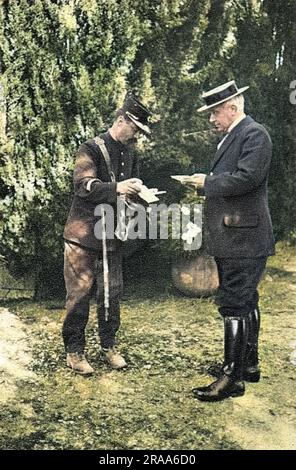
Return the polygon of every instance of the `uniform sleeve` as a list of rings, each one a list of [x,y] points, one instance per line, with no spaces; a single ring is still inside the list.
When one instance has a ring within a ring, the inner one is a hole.
[[[115,182],[102,182],[99,177],[96,165],[94,161],[94,157],[82,146],[78,153],[76,160],[74,171],[74,193],[81,198],[92,203],[107,203],[112,204],[116,203],[117,195],[116,191],[117,183]]]
[[[222,197],[242,195],[256,189],[264,180],[267,176],[270,164],[272,149],[270,138],[266,131],[262,128],[257,127],[248,130],[243,139],[241,151],[236,170],[232,172],[226,172],[215,175],[208,175],[205,180],[204,192],[207,197]]]

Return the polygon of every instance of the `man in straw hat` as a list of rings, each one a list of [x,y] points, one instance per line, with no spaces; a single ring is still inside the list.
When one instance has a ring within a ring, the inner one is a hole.
[[[206,196],[205,213],[205,220],[207,236],[206,242],[209,254],[215,257],[218,269],[220,283],[217,298],[220,313],[224,320],[224,362],[220,365],[215,365],[208,369],[209,373],[217,378],[210,386],[193,388],[193,393],[196,398],[203,401],[215,401],[243,395],[245,390],[244,381],[259,382],[260,372],[258,361],[258,340],[260,324],[258,285],[266,265],[267,257],[274,254],[274,240],[267,198],[267,181],[272,151],[272,144],[266,129],[244,113],[244,100],[243,93],[249,87],[238,88],[233,80],[203,94],[205,105],[198,110],[200,112],[209,111],[209,122],[214,125],[217,131],[223,135],[211,164],[210,175],[196,174],[194,186],[198,191]]]
[[[138,131],[146,134],[150,133],[148,118],[151,113],[135,96],[128,93],[122,107],[117,112],[113,124],[109,130],[101,135],[82,144],[78,150],[74,173],[74,196],[64,232],[65,245],[64,264],[64,274],[67,293],[66,307],[67,313],[63,326],[63,338],[67,356],[67,365],[76,372],[84,375],[93,373],[93,369],[87,361],[84,354],[85,344],[85,329],[88,321],[90,301],[94,286],[96,285],[96,293],[99,334],[103,355],[112,368],[119,369],[126,366],[125,358],[115,349],[115,337],[120,324],[120,297],[122,289],[122,280],[121,241],[114,237],[114,229],[109,239],[107,235],[107,223],[102,224],[101,236],[97,238],[95,230],[98,220],[96,209],[102,205],[116,209],[118,197],[133,197],[141,190],[142,182],[137,176],[137,166],[129,145],[134,140]]]

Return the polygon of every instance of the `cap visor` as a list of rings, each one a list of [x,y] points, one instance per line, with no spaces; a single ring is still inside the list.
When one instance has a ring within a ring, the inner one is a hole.
[[[140,130],[146,134],[150,135],[151,133],[151,131],[148,126],[142,123],[133,117],[130,113],[126,112],[127,115],[130,120],[135,123]]]

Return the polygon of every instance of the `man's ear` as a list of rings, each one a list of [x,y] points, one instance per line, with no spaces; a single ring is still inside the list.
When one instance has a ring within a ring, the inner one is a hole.
[[[236,105],[234,104],[232,104],[231,107],[232,113],[235,114],[237,113],[238,109]]]
[[[117,123],[120,124],[124,121],[124,116],[119,116],[117,119]]]

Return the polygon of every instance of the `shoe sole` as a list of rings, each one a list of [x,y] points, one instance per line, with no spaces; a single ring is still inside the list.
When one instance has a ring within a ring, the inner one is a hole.
[[[235,398],[243,396],[245,394],[245,390],[240,390],[242,391],[233,392],[224,396],[217,397],[201,396],[194,394],[194,398],[198,399],[199,401],[210,402],[214,402],[221,401],[228,398]]]
[[[110,367],[115,370],[118,370],[123,369],[127,367],[127,364],[120,366],[115,366],[111,364],[108,362],[107,362]]]
[[[91,375],[95,372],[94,371],[88,372],[83,372],[78,370],[67,364],[67,367],[71,369],[74,373],[76,373],[80,375],[87,376],[87,375]]]

